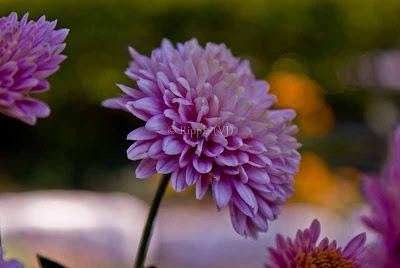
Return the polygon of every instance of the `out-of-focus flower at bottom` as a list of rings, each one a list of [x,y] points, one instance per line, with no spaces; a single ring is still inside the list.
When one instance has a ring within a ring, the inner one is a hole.
[[[11,260],[4,260],[3,255],[3,249],[0,240],[0,268],[24,268],[24,265],[18,261],[13,259]]]
[[[359,268],[364,267],[364,256],[367,251],[364,246],[366,239],[366,233],[360,234],[353,238],[344,248],[338,247],[336,241],[329,242],[327,236],[317,245],[321,230],[321,226],[318,220],[314,220],[309,228],[302,231],[299,229],[294,240],[290,238],[285,239],[280,233],[276,237],[276,248],[269,248],[269,257],[267,261],[266,268],[284,268],[288,267],[309,268],[323,267],[336,268]]]
[[[174,268],[181,267],[200,268],[209,267],[228,268],[261,267],[265,257],[266,246],[274,246],[274,239],[277,233],[290,237],[295,236],[297,229],[307,228],[314,219],[318,218],[324,227],[321,233],[323,237],[334,237],[339,244],[345,244],[360,232],[354,230],[347,218],[340,214],[324,208],[307,204],[295,204],[282,206],[282,215],[275,221],[271,223],[268,233],[260,235],[259,240],[248,239],[244,240],[228,227],[229,223],[228,211],[222,211],[216,214],[210,196],[203,202],[194,201],[189,204],[176,202],[177,206],[164,206],[160,211],[159,225],[162,236],[159,259],[158,263],[162,264],[162,268]]]

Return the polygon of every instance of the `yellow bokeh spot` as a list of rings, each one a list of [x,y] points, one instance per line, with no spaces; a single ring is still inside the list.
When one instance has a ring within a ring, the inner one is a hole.
[[[195,192],[195,187],[191,186],[190,186],[185,190],[181,192],[176,192],[172,187],[171,183],[169,183],[166,192],[167,194],[171,194],[186,195],[193,194],[194,190]],[[150,182],[151,191],[153,191],[157,188],[162,176],[164,175],[160,174],[157,173],[149,178]]]
[[[274,72],[267,76],[267,80],[270,84],[270,93],[276,95],[277,99],[276,108],[290,108],[296,110],[297,114],[297,122],[301,133],[308,136],[317,136],[325,134],[333,128],[335,120],[333,110],[326,102],[322,94],[322,90],[318,84],[306,76],[280,71],[278,72]]]
[[[349,167],[340,168],[335,171],[337,172],[332,172],[325,161],[320,157],[314,153],[306,151],[302,153],[302,159],[298,173],[295,177],[294,187],[296,192],[290,202],[303,202],[316,204],[334,209],[344,209],[360,201],[361,199],[358,186],[358,181],[360,172],[356,169]]]
[[[294,187],[297,193],[293,196],[295,201],[305,201],[313,203],[321,204],[323,205],[327,203],[329,204],[331,201],[329,196],[333,193],[337,191],[337,187],[334,176],[328,167],[324,160],[317,155],[311,152],[302,152],[302,160],[300,164],[299,173],[295,176],[295,180]]]
[[[299,114],[297,121],[300,130],[304,135],[309,136],[320,136],[325,134],[331,130],[334,126],[335,120],[333,111],[331,107],[327,105],[324,105],[314,112],[310,114],[305,115]]]

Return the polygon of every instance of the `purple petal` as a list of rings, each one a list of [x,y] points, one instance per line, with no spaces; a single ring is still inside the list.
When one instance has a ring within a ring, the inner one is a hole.
[[[227,206],[231,198],[232,194],[232,185],[230,181],[228,180],[223,179],[219,181],[213,181],[212,184],[212,191],[215,202],[218,208],[223,208]]]
[[[258,205],[258,209],[261,215],[262,215],[267,219],[271,221],[273,221],[275,218],[274,214],[270,206],[263,198],[256,196],[256,198]]]
[[[311,239],[312,243],[315,245],[320,235],[321,230],[321,226],[318,220],[316,218],[312,223],[310,227]]]
[[[141,160],[140,164],[138,166],[135,171],[137,179],[138,178],[144,178],[149,177],[155,174],[156,174],[156,167],[157,161],[152,159],[143,159],[145,160]]]
[[[163,112],[163,106],[161,102],[156,98],[150,97],[145,97],[147,98],[142,98],[134,102],[133,101],[133,106],[138,109],[143,111],[151,115],[157,115]]]
[[[241,212],[250,217],[252,217],[254,216],[254,212],[253,211],[247,203],[239,196],[235,193],[233,193],[232,196],[233,202],[234,204]]]
[[[51,42],[52,45],[59,44],[63,42],[69,33],[69,29],[60,29],[55,31],[54,31],[52,35]]]
[[[198,181],[201,175],[194,169],[192,164],[188,164],[186,170],[186,182],[188,185],[192,185]]]
[[[160,97],[161,95],[161,93],[159,89],[157,84],[149,80],[140,79],[140,80],[136,82],[138,87],[140,88],[142,92],[144,92],[147,96]]]
[[[179,168],[178,159],[179,158],[174,157],[170,157],[166,159],[162,159],[157,162],[156,168],[158,173],[164,174],[168,174],[174,171]]]
[[[250,207],[254,208],[256,205],[256,199],[254,194],[252,190],[248,186],[237,180],[232,180],[236,190],[240,196]]]
[[[224,151],[224,147],[218,144],[214,143],[211,144],[203,147],[203,152],[206,156],[211,157],[215,157],[219,155]]]
[[[211,158],[203,157],[199,157],[201,158],[197,158],[193,159],[193,163],[192,161],[194,167],[199,173],[204,174],[208,173],[212,170],[213,164],[213,162]]]
[[[223,153],[217,156],[216,157],[215,159],[222,164],[228,166],[234,167],[239,165],[239,162],[237,157],[235,153],[230,151],[224,151]]]
[[[251,220],[256,227],[257,227],[258,231],[265,232],[267,232],[269,227],[268,222],[261,217],[261,216],[257,214],[255,217],[251,218]]]
[[[39,81],[38,79],[34,78],[29,78],[19,81],[19,82],[14,84],[13,86],[13,90],[17,91],[22,90],[29,90],[33,88],[38,85]]]
[[[128,148],[127,153],[127,158],[133,161],[143,159],[148,157],[148,155],[147,153],[152,143],[151,141],[138,141],[136,142]]]
[[[177,155],[181,153],[185,147],[185,145],[183,142],[181,137],[177,135],[169,135],[163,139],[162,147],[164,152],[168,155]]]
[[[50,85],[48,81],[44,80],[40,80],[38,84],[29,91],[32,93],[38,93],[43,92],[49,89]]]
[[[237,136],[233,137],[230,137],[226,140],[228,140],[228,144],[226,146],[227,149],[232,150],[236,150],[240,148],[242,145],[243,147],[243,142],[241,138]]]
[[[259,168],[252,166],[248,165],[245,167],[245,171],[249,179],[257,183],[263,184],[267,184],[270,183],[270,178],[268,173],[265,169],[261,168]]]
[[[208,176],[205,175],[204,174],[196,184],[196,198],[200,200],[204,197],[207,192],[210,182],[210,180]]]
[[[130,100],[128,100],[123,108],[126,109],[134,115],[139,118],[145,121],[148,121],[150,118],[151,120],[151,115],[148,113],[142,110],[137,108],[134,106],[134,102]]]
[[[159,160],[160,159],[165,159],[165,155],[166,156],[162,149],[162,140],[160,139],[156,139],[158,140],[155,140],[149,149],[147,153],[150,158]]]
[[[188,163],[192,161],[194,157],[194,150],[190,145],[186,145],[182,151],[182,152],[179,159],[179,163],[180,167],[184,167],[189,164]]]
[[[157,133],[150,131],[149,131],[144,127],[139,127],[128,134],[127,139],[128,140],[148,140],[153,139],[159,136]]]
[[[247,216],[237,209],[235,207],[232,203],[230,206],[230,213],[232,224],[235,230],[239,235],[244,236],[245,229]]]
[[[180,192],[184,190],[188,187],[188,183],[187,185],[185,177],[186,175],[186,170],[184,169],[178,169],[174,171],[171,176],[171,183],[172,187],[176,192]]]
[[[160,134],[165,135],[169,134],[168,130],[171,125],[170,120],[166,118],[163,114],[159,114],[152,117],[148,120],[145,126],[148,131],[152,131]]]
[[[37,117],[41,118],[48,117],[50,114],[50,108],[45,103],[38,100],[29,98],[25,98],[17,103],[17,106],[26,113],[31,114]]]
[[[355,255],[361,250],[362,250],[364,245],[366,241],[366,233],[361,233],[363,234],[360,234],[354,238],[348,243],[343,252],[343,256],[347,258],[350,258]]]
[[[146,96],[147,95],[140,91],[120,84],[117,84],[117,85],[124,93],[133,98],[133,100],[138,100],[138,99],[146,97]]]
[[[143,56],[138,53],[134,48],[130,47],[129,48],[129,52],[131,56],[142,68],[146,68],[147,66],[146,57]]]

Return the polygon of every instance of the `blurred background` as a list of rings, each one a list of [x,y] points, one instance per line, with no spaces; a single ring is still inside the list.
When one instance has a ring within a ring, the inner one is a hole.
[[[259,79],[265,78],[270,84],[270,91],[278,97],[276,108],[294,108],[298,114],[296,122],[301,130],[297,137],[303,144],[301,151],[303,159],[294,185],[297,192],[284,209],[291,212],[271,225],[271,231],[257,242],[238,238],[230,226],[227,211],[217,213],[210,196],[203,202],[194,200],[193,188],[177,195],[170,189],[163,205],[159,235],[155,240],[151,260],[163,267],[244,267],[243,263],[261,267],[265,260],[265,244],[271,244],[275,230],[292,234],[300,227],[305,227],[317,216],[327,223],[324,227],[329,234],[345,241],[359,229],[358,215],[362,209],[362,174],[378,171],[386,155],[386,138],[400,118],[400,2],[376,0],[275,0],[220,1],[208,0],[165,0],[145,1],[123,0],[0,0],[0,18],[15,10],[21,17],[27,10],[35,21],[44,13],[48,20],[58,19],[58,28],[71,28],[65,53],[68,57],[56,74],[50,77],[51,91],[36,96],[51,105],[52,117],[40,120],[34,128],[0,114],[0,214],[5,242],[10,248],[6,254],[31,261],[35,250],[62,260],[74,259],[73,267],[130,267],[148,205],[151,200],[159,177],[143,180],[135,179],[134,170],[137,164],[128,160],[125,152],[129,145],[125,135],[144,123],[125,112],[108,110],[100,106],[101,100],[121,94],[115,83],[133,85],[124,73],[130,59],[127,48],[131,46],[146,56],[166,37],[174,43],[196,37],[202,46],[207,42],[225,43],[237,57],[250,59],[253,71]],[[86,261],[77,258],[88,251]],[[89,246],[77,249],[76,244]]]

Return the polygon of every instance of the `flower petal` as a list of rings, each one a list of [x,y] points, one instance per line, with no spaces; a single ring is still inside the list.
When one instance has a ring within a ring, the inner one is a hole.
[[[144,178],[149,177],[155,174],[156,174],[156,165],[157,161],[156,160],[148,159],[143,159],[145,160],[141,160],[140,164],[138,166],[135,171],[137,179],[138,178]]]
[[[254,208],[256,205],[256,199],[254,194],[250,187],[237,180],[232,180],[234,185],[237,192],[240,196],[250,207]]]
[[[203,157],[199,157],[201,158],[194,158],[192,164],[193,162],[193,166],[199,173],[204,174],[208,173],[212,170],[213,164],[213,162],[211,158]]]
[[[200,200],[204,197],[207,192],[208,188],[209,188],[210,180],[208,176],[207,175],[203,175],[196,184],[196,198]]]
[[[215,202],[218,208],[223,208],[227,206],[231,199],[232,193],[232,186],[231,182],[227,179],[222,179],[218,181],[213,180],[212,185],[212,191]]]
[[[350,258],[357,254],[360,250],[362,250],[364,245],[366,241],[366,233],[362,233],[358,235],[349,242],[343,251],[343,256],[347,258]]]
[[[171,180],[171,185],[174,190],[178,192],[180,192],[184,190],[188,187],[188,183],[187,185],[185,177],[186,175],[186,169],[178,169],[173,172],[172,171]]]
[[[182,138],[176,135],[169,135],[163,139],[163,143],[162,146],[164,152],[168,155],[177,155],[181,153],[185,147],[185,145],[182,140]]]
[[[148,140],[153,139],[159,136],[157,133],[150,131],[149,131],[144,127],[139,127],[128,134],[127,139],[128,140]]]
[[[159,114],[150,118],[147,122],[145,126],[148,131],[152,131],[163,135],[167,135],[169,134],[168,130],[171,125],[170,119],[168,119],[163,115],[165,114]]]
[[[166,159],[162,159],[157,162],[156,168],[158,173],[164,174],[168,174],[174,171],[179,168],[178,159],[179,158],[174,157],[170,157]]]

